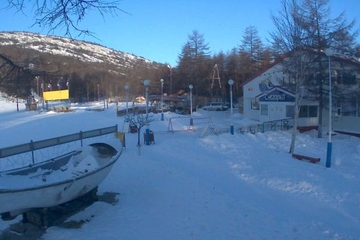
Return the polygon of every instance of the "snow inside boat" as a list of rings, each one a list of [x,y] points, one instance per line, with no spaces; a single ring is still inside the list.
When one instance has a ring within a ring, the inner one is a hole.
[[[87,193],[98,186],[105,178],[112,168],[114,164],[119,158],[122,152],[122,147],[120,142],[117,138],[119,144],[109,143],[94,143],[50,160],[30,166],[1,172],[0,175],[0,213],[3,219],[9,219],[27,211],[33,208],[40,208],[56,206],[63,203],[73,200]]]

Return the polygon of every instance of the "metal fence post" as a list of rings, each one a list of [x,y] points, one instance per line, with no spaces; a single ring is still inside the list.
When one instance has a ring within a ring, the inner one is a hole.
[[[81,130],[79,134],[80,135],[81,147],[83,147],[83,135]]]
[[[35,164],[34,155],[34,144],[32,139],[30,142],[30,147],[32,156],[32,160],[33,164]]]

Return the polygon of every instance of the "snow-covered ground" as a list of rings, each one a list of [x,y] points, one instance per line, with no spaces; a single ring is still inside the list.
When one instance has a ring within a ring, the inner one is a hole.
[[[226,132],[216,135],[209,131],[201,138],[203,130],[188,131],[189,118],[179,118],[175,113],[165,113],[165,121],[160,121],[160,114],[153,115],[155,120],[150,127],[154,131],[155,144],[141,146],[140,156],[137,147],[137,134],[126,133],[126,146],[120,158],[108,176],[99,186],[99,195],[109,192],[115,193],[118,201],[115,205],[99,201],[90,206],[83,211],[71,217],[66,221],[85,221],[79,229],[71,229],[53,226],[47,229],[41,238],[46,239],[124,239],[128,240],[151,239],[301,239],[360,239],[360,138],[338,134],[333,137],[332,168],[325,168],[327,138],[324,130],[324,138],[318,140],[316,132],[310,132],[298,135],[295,149],[297,153],[321,158],[320,162],[316,164],[296,160],[289,155],[291,131],[279,131],[253,134],[249,133],[232,135]],[[16,111],[16,103],[0,100],[0,148],[58,136],[110,126],[118,124],[119,131],[124,131],[124,118],[116,116],[115,105],[111,104],[103,111],[85,111],[78,107],[75,111],[64,113],[25,111],[23,104],[20,104],[20,112]],[[194,113],[194,127],[203,127],[210,123],[217,129],[226,128],[230,126],[230,111],[220,112],[208,112],[200,110]],[[235,127],[252,122],[242,118],[241,114],[235,113],[234,118]],[[4,231],[12,223],[21,221],[21,216],[9,222],[0,220],[0,231]],[[168,132],[169,129],[185,131]]]

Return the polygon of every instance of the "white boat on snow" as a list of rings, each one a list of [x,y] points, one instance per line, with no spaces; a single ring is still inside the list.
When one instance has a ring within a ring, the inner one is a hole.
[[[116,143],[94,143],[50,160],[45,161],[28,167],[24,167],[12,170],[4,171],[0,173],[0,213],[3,219],[10,219],[33,208],[40,208],[56,206],[63,203],[73,200],[87,193],[97,187],[103,181],[119,158],[122,152],[122,147],[118,138]]]

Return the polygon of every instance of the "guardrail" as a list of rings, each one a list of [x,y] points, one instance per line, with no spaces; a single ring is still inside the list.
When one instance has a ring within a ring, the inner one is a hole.
[[[291,118],[287,118],[289,119],[283,119],[271,121],[265,122],[262,125],[262,131],[264,132],[269,130],[273,131],[274,130],[287,130],[293,127],[293,119]]]
[[[71,134],[54,138],[47,139],[38,141],[30,141],[30,143],[27,143],[10,147],[0,149],[0,158],[3,158],[20,154],[30,152],[32,153],[32,160],[34,164],[34,151],[37,150],[55,146],[71,142],[77,141],[81,141],[81,146],[83,146],[83,140],[88,138],[100,136],[108,134],[117,132],[119,126],[115,125],[110,127],[103,128],[87,131],[80,131],[79,133]]]
[[[264,133],[266,131],[285,130],[287,130],[293,127],[293,119],[291,118],[286,118],[288,119],[284,119],[269,121],[258,124],[249,125],[245,125],[237,128],[237,131],[240,133],[244,133],[249,132],[254,134],[258,132]]]
[[[118,117],[120,116],[124,116],[127,114],[125,113],[132,114],[142,114],[146,113],[146,107],[140,106],[142,107],[137,106],[135,107],[129,107],[126,111],[126,109],[117,110],[119,109],[117,108],[116,107],[117,111],[116,113]]]

